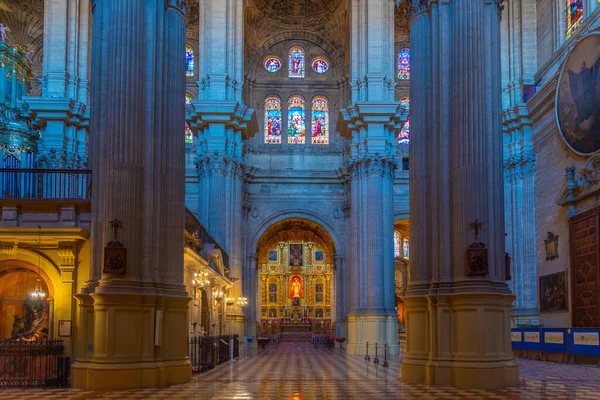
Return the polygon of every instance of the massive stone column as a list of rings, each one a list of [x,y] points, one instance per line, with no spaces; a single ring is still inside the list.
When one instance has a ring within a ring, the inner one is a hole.
[[[90,88],[88,77],[89,64],[91,21],[90,0],[44,0],[44,49],[52,49],[44,52],[43,66],[42,97],[28,97],[24,99],[36,116],[36,123],[42,127],[42,139],[39,147],[38,166],[44,168],[85,168],[87,164],[86,134],[89,121],[89,112],[87,107]]]
[[[395,156],[396,145],[394,133],[399,106],[394,100],[394,0],[371,0],[367,1],[351,0],[350,5],[350,24],[351,32],[350,49],[351,71],[350,91],[351,97],[349,106],[341,110],[340,129],[341,135],[351,139],[348,169],[350,180],[349,252],[347,261],[348,321],[347,353],[365,355],[368,343],[373,354],[375,344],[388,346],[389,355],[398,353],[397,330],[397,315],[394,308],[393,197],[393,182],[396,163]]]
[[[412,246],[411,277],[405,298],[407,327],[407,352],[402,361],[402,376],[405,380],[427,384],[485,388],[515,385],[518,381],[518,370],[511,351],[510,320],[513,297],[505,283],[504,209],[501,119],[499,2],[488,0],[459,0],[443,1],[411,0],[407,5],[411,15],[411,119],[412,129],[411,146],[410,217]]]
[[[229,255],[230,276],[236,280],[228,296],[235,298],[248,296],[242,292],[243,267],[243,190],[246,167],[243,156],[243,140],[248,138],[258,130],[254,110],[243,103],[242,96],[244,59],[243,48],[243,0],[207,0],[199,2],[199,44],[198,75],[199,98],[192,101],[193,111],[191,118],[198,133],[196,165],[199,173],[200,195],[198,209],[199,219]],[[245,316],[242,309],[235,304],[227,310],[227,333],[236,333],[243,337]]]
[[[189,298],[183,284],[184,186],[184,122],[185,68],[183,55],[185,51],[185,24],[183,11],[178,0],[97,0],[94,5],[92,84],[91,145],[93,180],[91,279],[78,297],[80,301],[76,361],[72,369],[72,384],[76,388],[109,389],[140,387],[161,387],[188,381],[192,375],[187,353],[187,306]],[[120,243],[127,251],[125,264],[108,257],[105,248],[109,241],[118,252]]]

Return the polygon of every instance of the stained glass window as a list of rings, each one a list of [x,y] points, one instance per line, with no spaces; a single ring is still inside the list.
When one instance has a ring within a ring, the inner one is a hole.
[[[401,144],[409,144],[410,142],[410,117],[409,117],[402,128],[401,128],[399,133],[398,134],[398,143]]]
[[[282,128],[282,113],[281,102],[279,98],[275,96],[270,96],[265,99],[265,125],[264,129],[265,133],[265,143],[270,144],[281,144]]]
[[[405,80],[410,79],[410,50],[407,48],[402,48],[398,54],[397,67],[398,79]]]
[[[185,99],[186,99],[185,101],[186,105],[189,104],[191,104],[192,98],[193,97],[189,94],[186,94]]]
[[[313,70],[319,74],[323,74],[327,72],[329,67],[328,63],[324,58],[320,57],[319,57],[315,59],[314,58],[312,65]]]
[[[402,254],[403,258],[408,259],[409,259],[409,240],[408,238],[404,238],[402,242]]]
[[[281,66],[281,61],[276,57],[268,57],[265,61],[265,69],[269,72],[276,72],[280,70]]]
[[[410,107],[410,102],[409,97],[402,97],[400,100],[400,105],[402,109],[408,111]]]
[[[190,45],[186,46],[186,76],[194,76],[194,51]]]
[[[294,96],[290,98],[288,105],[288,144],[305,144],[305,102],[303,98],[299,96]]]
[[[289,67],[288,76],[290,78],[305,78],[305,54],[303,48],[295,46],[290,49],[289,53],[288,66]]]
[[[188,143],[193,143],[193,134],[187,122],[185,124],[185,142]]]
[[[394,257],[400,257],[400,250],[401,244],[400,235],[398,232],[394,232]]]
[[[577,29],[581,25],[583,13],[583,0],[566,0],[566,38],[568,39]]]
[[[329,111],[327,99],[321,96],[313,98],[311,120],[312,124],[312,144],[329,144]]]

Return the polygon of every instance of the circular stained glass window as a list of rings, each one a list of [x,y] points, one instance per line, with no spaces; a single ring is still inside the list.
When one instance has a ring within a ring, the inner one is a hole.
[[[269,72],[276,72],[280,70],[281,66],[281,62],[278,58],[274,57],[270,57],[265,60],[265,69]]]
[[[322,58],[317,58],[313,60],[312,67],[314,71],[320,74],[322,74],[326,73],[329,67],[329,66],[326,60]]]

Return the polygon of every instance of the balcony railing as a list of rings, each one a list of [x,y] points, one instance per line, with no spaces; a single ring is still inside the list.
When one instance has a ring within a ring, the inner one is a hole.
[[[185,229],[200,245],[207,244],[212,244],[221,251],[222,258],[224,266],[228,271],[229,267],[229,257],[227,253],[219,244],[210,234],[198,220],[195,216],[190,210],[186,208],[185,223]]]
[[[234,359],[239,357],[239,335],[222,335],[224,336],[191,337],[189,343],[189,358],[191,362],[193,372],[204,372],[209,370],[220,364],[230,360],[232,355]],[[231,341],[233,341],[233,354],[231,354]]]
[[[72,200],[76,199],[85,200],[89,200],[91,193],[91,170],[36,169],[0,169],[0,199],[31,199]]]

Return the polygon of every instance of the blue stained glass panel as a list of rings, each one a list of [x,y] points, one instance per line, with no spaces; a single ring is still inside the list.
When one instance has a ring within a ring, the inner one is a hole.
[[[329,144],[329,117],[328,102],[326,98],[318,96],[313,99],[311,120],[312,124],[312,144]]]
[[[269,72],[276,72],[280,70],[281,66],[281,62],[278,58],[274,57],[270,57],[266,59],[265,64],[265,69]]]
[[[305,144],[305,103],[303,97],[295,96],[290,99],[288,105],[288,144]]]
[[[194,76],[194,52],[191,46],[186,46],[186,76]]]
[[[282,117],[281,102],[279,98],[275,96],[270,96],[265,101],[265,125],[264,129],[265,133],[265,144],[281,144],[282,128]]]
[[[295,46],[290,49],[288,59],[288,68],[289,66],[288,77],[291,78],[305,78],[305,64],[306,64],[304,51],[300,46]]]
[[[410,79],[410,51],[408,48],[404,48],[398,53],[397,68],[398,79],[405,80]]]

